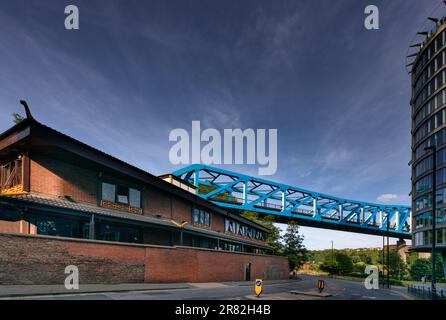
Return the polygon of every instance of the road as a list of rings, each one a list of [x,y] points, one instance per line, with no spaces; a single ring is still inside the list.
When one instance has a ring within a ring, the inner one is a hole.
[[[245,297],[254,294],[253,283],[239,283],[222,283],[194,284],[193,288],[185,289],[116,292],[60,295],[52,295],[33,297],[27,297],[24,299],[65,300],[238,300],[245,299]],[[333,300],[405,300],[410,297],[402,290],[388,290],[384,289],[372,290],[367,290],[362,282],[349,281],[345,280],[327,278],[323,278],[326,282],[326,287],[324,291],[333,295],[329,297],[299,296],[294,295],[293,299],[312,300],[316,299]],[[315,291],[318,277],[305,275],[300,275],[298,280],[275,282],[264,286],[264,297],[272,297],[283,294],[291,297],[290,291],[295,290],[308,292],[309,291]]]

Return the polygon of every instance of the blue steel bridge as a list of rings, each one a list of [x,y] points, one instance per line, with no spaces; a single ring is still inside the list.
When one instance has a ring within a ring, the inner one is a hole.
[[[296,221],[299,225],[313,227],[375,235],[395,237],[401,239],[411,239],[411,207],[398,205],[387,205],[351,200],[332,196],[288,185],[262,179],[230,171],[203,165],[192,165],[173,172],[174,175],[196,186],[196,194],[222,207],[229,208],[241,211],[245,210],[254,211],[262,215],[273,215],[276,222],[286,223],[292,220]]]

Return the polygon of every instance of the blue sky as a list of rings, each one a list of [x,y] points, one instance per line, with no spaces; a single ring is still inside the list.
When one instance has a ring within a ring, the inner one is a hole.
[[[410,80],[405,68],[405,57],[411,40],[440,1],[426,0],[363,1],[359,0],[256,1],[135,1],[44,1],[1,1],[0,11],[0,131],[10,127],[13,112],[22,112],[17,100],[24,98],[28,101],[37,120],[154,174],[159,174],[179,169],[169,163],[169,132],[176,128],[190,129],[192,120],[200,120],[203,128],[278,128],[278,171],[269,179],[341,197],[373,202],[409,204],[410,180]],[[306,245],[312,249],[327,248],[334,239],[336,248],[380,246],[382,239],[377,237],[302,227]],[[64,28],[64,7],[70,4],[78,5],[80,12],[80,30],[68,31]],[[364,28],[364,7],[374,3],[380,10],[380,30],[369,31]],[[225,167],[256,176],[258,166]],[[446,13],[440,9],[435,16]]]

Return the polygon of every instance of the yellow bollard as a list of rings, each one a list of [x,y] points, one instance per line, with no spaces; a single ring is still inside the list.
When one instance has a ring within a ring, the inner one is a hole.
[[[258,298],[263,292],[263,280],[261,279],[256,279],[255,282],[255,292]]]
[[[325,281],[323,280],[318,280],[317,285],[317,287],[319,291],[319,293],[322,293],[323,289],[324,291],[325,285]]]

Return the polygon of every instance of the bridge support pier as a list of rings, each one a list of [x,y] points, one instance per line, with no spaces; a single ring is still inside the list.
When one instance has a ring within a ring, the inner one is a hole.
[[[407,258],[406,254],[408,251],[407,245],[405,240],[403,239],[399,239],[396,244],[396,249],[401,258],[405,263],[407,262]]]

